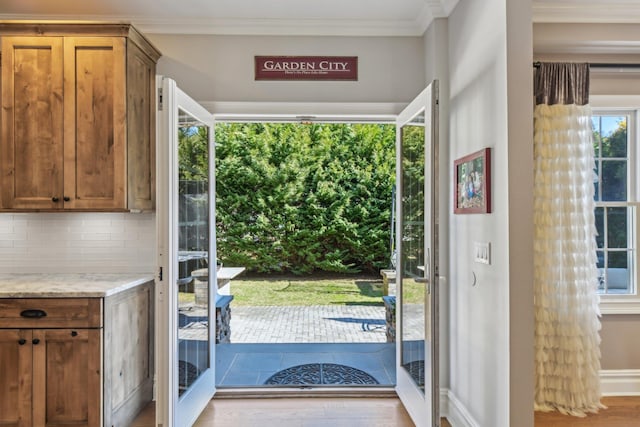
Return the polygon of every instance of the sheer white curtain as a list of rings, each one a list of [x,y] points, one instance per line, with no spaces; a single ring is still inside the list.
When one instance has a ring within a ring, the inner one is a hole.
[[[571,64],[541,63],[536,71],[535,84],[536,104],[534,118],[534,231],[535,358],[536,372],[535,409],[547,411],[555,410],[580,417],[602,408],[599,374],[600,366],[600,326],[597,289],[596,244],[596,231],[594,217],[594,154],[591,125],[591,112],[588,102],[589,74],[588,64]]]

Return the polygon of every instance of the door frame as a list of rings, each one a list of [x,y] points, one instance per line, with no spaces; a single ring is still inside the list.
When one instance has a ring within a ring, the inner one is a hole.
[[[439,205],[438,104],[438,81],[434,80],[397,116],[396,126],[396,249],[398,256],[396,268],[396,284],[397,288],[396,307],[396,392],[417,427],[440,426],[439,352],[439,252],[438,248],[439,234],[438,225]],[[429,305],[425,311],[425,343],[424,354],[431,358],[430,366],[425,366],[425,392],[421,390],[402,366],[402,274],[397,273],[401,265],[402,247],[402,151],[401,128],[423,112],[425,116],[425,126],[430,126],[425,131],[425,189],[424,194],[429,196],[424,200],[425,228],[429,233],[425,239],[425,265],[429,288],[427,300]],[[427,212],[432,220],[427,220]]]
[[[157,76],[156,81],[158,91],[157,150],[157,216],[156,221],[158,265],[159,269],[156,279],[156,371],[157,379],[156,402],[156,425],[171,427],[191,426],[215,393],[215,303],[217,291],[217,280],[215,267],[210,271],[209,302],[209,367],[187,391],[178,396],[178,310],[177,292],[172,284],[177,283],[179,273],[177,264],[178,244],[177,222],[178,218],[178,138],[176,129],[178,122],[178,109],[185,111],[209,127],[209,163],[215,163],[214,125],[213,115],[177,87],[176,82],[163,76]],[[216,266],[215,203],[215,168],[209,167],[209,258]]]

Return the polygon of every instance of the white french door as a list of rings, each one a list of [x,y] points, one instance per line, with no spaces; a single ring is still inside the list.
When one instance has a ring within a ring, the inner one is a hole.
[[[215,303],[217,294],[215,228],[215,181],[214,170],[215,148],[213,142],[214,123],[212,115],[177,87],[175,82],[169,78],[157,77],[159,94],[157,163],[157,208],[159,273],[156,282],[156,352],[157,374],[156,425],[171,427],[191,426],[215,393]]]
[[[397,119],[396,162],[397,210],[396,233],[396,246],[397,250],[396,271],[397,294],[396,305],[396,362],[397,382],[396,391],[417,427],[439,426],[438,341],[438,201],[438,82],[434,81],[404,109]]]

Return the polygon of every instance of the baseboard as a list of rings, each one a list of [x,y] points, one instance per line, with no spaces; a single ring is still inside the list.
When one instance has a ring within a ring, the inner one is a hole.
[[[603,396],[640,396],[640,369],[630,369],[626,370],[600,370],[601,389]],[[466,408],[450,389],[440,389],[440,415],[447,418],[451,424],[456,427],[479,427],[479,425],[473,418]]]
[[[475,421],[464,405],[460,401],[451,390],[445,389],[441,389],[440,394],[440,408],[441,416],[446,418],[452,426],[459,427],[480,427],[479,423]]]
[[[629,369],[627,370],[604,370],[600,371],[601,389],[603,396],[640,396],[640,369]]]
[[[444,388],[440,388],[439,404],[439,408],[440,412],[439,413],[440,417],[448,417],[449,413],[449,390]]]

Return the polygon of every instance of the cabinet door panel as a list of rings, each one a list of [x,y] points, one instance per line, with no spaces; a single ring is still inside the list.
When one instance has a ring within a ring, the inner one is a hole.
[[[0,425],[4,427],[31,427],[31,406],[32,374],[31,331],[27,330],[0,330]]]
[[[62,37],[3,37],[2,44],[3,61],[2,74],[2,120],[3,124],[2,165],[2,207],[18,209],[53,209],[62,207],[63,169],[63,104]]]
[[[155,118],[156,114],[155,97],[156,83],[155,62],[148,57],[140,48],[130,41],[127,46],[127,107],[128,121],[127,125],[128,199],[128,209],[151,210],[155,209]]]
[[[101,423],[101,348],[101,329],[68,330],[34,330],[33,337],[38,343],[33,345],[33,411],[34,425],[62,427],[67,426],[76,426],[99,427]]]
[[[64,37],[65,66],[65,143],[64,148],[65,170],[64,174],[65,198],[65,209],[126,209],[126,91],[125,39],[121,37]]]

